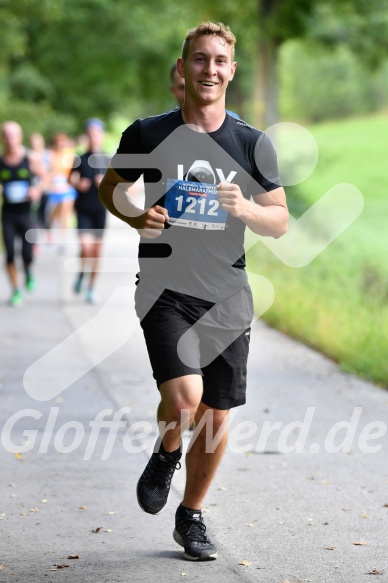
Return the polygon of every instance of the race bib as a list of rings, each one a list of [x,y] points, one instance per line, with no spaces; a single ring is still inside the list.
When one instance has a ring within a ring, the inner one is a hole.
[[[28,193],[30,185],[27,180],[19,180],[17,181],[12,181],[4,183],[4,195],[7,201],[13,204],[25,202],[29,201]]]
[[[179,180],[167,179],[167,191],[165,197],[165,206],[169,215],[169,224],[177,226],[201,229],[216,230],[224,230],[228,213],[220,207],[216,186],[209,184]]]

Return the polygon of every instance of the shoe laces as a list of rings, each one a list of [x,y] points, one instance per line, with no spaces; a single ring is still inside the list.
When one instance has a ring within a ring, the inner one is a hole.
[[[190,515],[181,520],[186,531],[186,535],[190,535],[190,538],[192,541],[206,543],[210,542],[210,541],[206,534],[206,526],[203,521],[202,517],[198,519],[199,518],[192,518]]]
[[[146,470],[146,474],[144,477],[147,479],[151,479],[153,483],[163,488],[166,488],[170,486],[173,475],[176,470],[181,468],[181,463],[178,461],[173,461],[165,457],[161,458],[159,453],[154,453],[151,458]]]

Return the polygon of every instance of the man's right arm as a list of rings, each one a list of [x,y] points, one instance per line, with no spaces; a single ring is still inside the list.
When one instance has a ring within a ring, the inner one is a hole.
[[[128,191],[134,183],[125,182],[123,178],[109,165],[99,187],[99,199],[109,212],[137,230],[142,237],[149,238],[155,238],[161,235],[164,228],[165,221],[168,220],[168,214],[166,209],[157,205],[145,210],[134,205],[130,199],[131,195]]]

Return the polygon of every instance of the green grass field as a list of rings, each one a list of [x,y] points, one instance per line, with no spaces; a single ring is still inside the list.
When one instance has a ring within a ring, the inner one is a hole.
[[[269,278],[275,289],[275,302],[263,317],[268,323],[314,347],[338,362],[343,370],[354,373],[387,387],[388,381],[388,177],[387,169],[388,114],[371,117],[332,122],[309,127],[318,144],[319,158],[317,166],[311,177],[298,186],[286,188],[290,210],[296,218],[300,215],[334,185],[346,182],[355,185],[363,194],[365,205],[361,216],[334,242],[308,266],[301,268],[288,268],[260,243],[247,254],[248,268]]]

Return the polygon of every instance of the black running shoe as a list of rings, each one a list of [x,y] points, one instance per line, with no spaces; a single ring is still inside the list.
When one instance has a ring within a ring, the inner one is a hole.
[[[217,559],[217,550],[214,544],[210,540],[206,534],[206,527],[203,520],[201,510],[192,510],[179,506],[176,513],[176,525],[173,534],[173,538],[179,545],[183,546],[185,551],[182,558],[193,561],[205,561]]]
[[[152,514],[158,514],[166,505],[170,489],[172,478],[176,469],[181,469],[181,463],[169,455],[158,452],[159,453],[153,453],[146,467],[137,484],[137,497],[140,507],[146,512]]]

